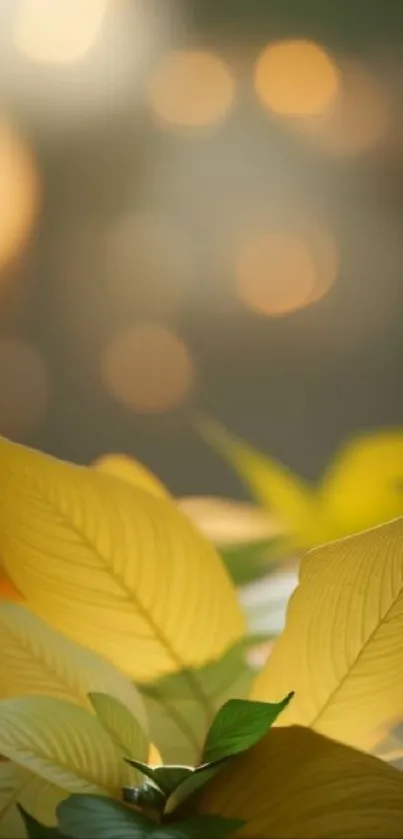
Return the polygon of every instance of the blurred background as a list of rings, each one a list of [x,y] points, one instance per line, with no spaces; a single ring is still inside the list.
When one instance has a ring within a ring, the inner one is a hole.
[[[192,426],[195,412],[212,415],[230,429],[314,481],[342,440],[358,431],[402,424],[403,204],[403,5],[395,0],[376,2],[299,0],[0,0],[0,433],[81,464],[113,450],[135,455],[157,473],[176,495],[211,494],[242,499],[246,492],[226,463],[211,451]]]

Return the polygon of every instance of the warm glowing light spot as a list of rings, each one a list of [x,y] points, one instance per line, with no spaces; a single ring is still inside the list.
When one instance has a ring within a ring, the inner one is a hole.
[[[25,244],[30,232],[38,210],[40,189],[38,176],[32,155],[22,139],[14,128],[5,121],[0,121],[0,270],[4,268],[16,255]]]
[[[315,269],[315,285],[309,298],[306,305],[315,303],[327,294],[333,285],[338,275],[340,264],[340,258],[338,246],[335,237],[327,230],[323,228],[315,226],[305,232],[304,238],[314,261]]]
[[[152,324],[142,324],[119,335],[107,349],[103,361],[103,375],[108,388],[116,398],[135,411],[143,413],[157,413],[170,410],[183,401],[191,387],[194,376],[193,364],[186,346],[173,332],[161,326]]]
[[[339,83],[339,74],[335,63],[323,48],[314,43],[302,40],[289,40],[269,44],[260,55],[255,66],[254,82],[256,91],[263,105],[277,114],[288,116],[301,116],[321,113],[326,110],[335,98]]]
[[[277,316],[283,315],[308,305],[316,289],[316,270],[312,256],[306,244],[297,237],[287,234],[270,232],[258,235],[244,242],[239,251],[237,266],[237,284],[239,298],[249,307],[265,315]]]
[[[158,214],[148,213],[124,217],[114,227],[108,240],[108,252],[110,283],[111,291],[124,303],[131,303],[134,299],[137,304],[142,304],[152,316],[171,310],[181,301],[194,275],[195,268],[192,251],[188,237],[180,225]]]
[[[331,153],[353,155],[367,150],[376,145],[388,131],[391,118],[391,110],[389,98],[379,81],[360,64],[350,62],[343,67],[342,86],[332,108],[323,118],[302,121],[301,128],[309,132]]]
[[[34,433],[44,420],[47,408],[48,388],[47,370],[42,356],[37,349],[29,344],[13,339],[3,339],[0,343],[0,433],[15,440],[24,439]]]
[[[149,102],[156,116],[165,123],[180,127],[195,128],[202,127],[216,122],[225,116],[234,100],[235,94],[235,82],[226,64],[216,55],[201,51],[176,51],[168,55],[152,74],[149,84]]]
[[[36,62],[68,63],[81,60],[93,46],[97,39],[103,23],[109,0],[20,0],[15,27],[15,41],[17,48],[25,55]]]
[[[189,496],[178,500],[178,505],[209,540],[220,546],[227,546],[260,541],[277,537],[281,534],[281,529],[277,522],[273,521],[266,512],[251,504],[218,497],[202,496]]]

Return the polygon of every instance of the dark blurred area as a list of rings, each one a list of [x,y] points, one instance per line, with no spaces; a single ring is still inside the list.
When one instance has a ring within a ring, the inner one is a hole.
[[[152,468],[176,494],[210,494],[243,497],[243,490],[224,463],[209,450],[193,428],[194,414],[204,412],[314,481],[340,442],[361,430],[403,425],[403,234],[403,4],[398,3],[237,0],[1,0],[0,25],[2,115],[0,133],[0,432],[63,458],[86,464],[105,452],[130,452]]]

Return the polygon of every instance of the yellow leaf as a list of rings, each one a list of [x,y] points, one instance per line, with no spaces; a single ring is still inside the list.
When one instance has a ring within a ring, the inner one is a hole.
[[[252,698],[275,701],[294,689],[295,698],[279,719],[279,725],[300,724],[312,727],[326,735],[358,747],[370,748],[379,729],[402,715],[403,629],[403,518],[315,550],[303,560],[300,571],[300,582],[289,603],[285,630],[276,643],[266,665],[255,682]]]
[[[255,839],[356,839],[403,839],[403,774],[375,758],[328,739],[310,730],[298,727],[291,727],[286,729],[272,729],[264,739],[249,751],[233,759],[206,788],[200,807],[201,812],[246,820],[246,824],[235,835]]]
[[[162,483],[152,472],[137,460],[122,454],[107,454],[96,460],[92,465],[97,470],[126,481],[159,497],[169,497],[169,493]]]
[[[374,526],[403,514],[403,431],[389,431],[360,437],[350,442],[342,448],[330,465],[323,478],[320,489],[321,502],[328,512],[329,521],[334,523],[328,538],[336,538]]]
[[[13,697],[36,694],[62,698],[91,708],[87,695],[91,691],[98,691],[107,693],[120,699],[133,713],[144,731],[147,731],[146,715],[142,701],[134,685],[119,672],[114,666],[96,654],[73,642],[51,628],[24,608],[15,604],[0,601],[0,636],[2,644],[2,651],[0,673],[0,697]]]
[[[59,804],[69,796],[69,792],[57,786],[46,781],[39,776],[31,775],[29,781],[20,794],[18,801],[26,811],[42,824],[49,826],[57,826],[57,808]]]
[[[234,438],[218,423],[208,420],[204,420],[198,423],[204,438],[228,461],[248,487],[252,495],[277,522],[279,528],[290,535],[285,550],[291,549],[295,545],[309,547],[318,537],[318,509],[315,494],[301,479],[277,461],[268,457],[245,443]]]
[[[17,699],[0,700],[0,752],[20,766],[56,785],[72,793],[104,794],[119,795],[122,787],[130,782],[133,776],[122,758],[122,753],[114,745],[96,718],[83,708],[61,700],[45,697],[24,697]]]
[[[9,601],[18,602],[22,602],[24,598],[5,571],[0,564],[0,604],[2,599]]]
[[[171,501],[157,497],[126,482],[94,470],[65,463],[0,438],[0,550],[7,573],[26,598],[26,607],[57,629],[102,654],[137,681],[149,681],[163,674],[198,665],[219,656],[243,634],[244,622],[233,585],[213,548],[193,527]]]
[[[270,518],[268,514],[261,509],[251,504],[217,497],[203,497],[191,496],[178,500],[177,505],[213,543],[221,547],[236,544],[236,545],[260,540],[272,539],[281,535],[281,529],[276,521]]]

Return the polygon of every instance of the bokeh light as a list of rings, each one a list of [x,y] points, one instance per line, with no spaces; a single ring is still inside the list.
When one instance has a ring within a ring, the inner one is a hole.
[[[363,65],[358,62],[348,62],[343,65],[342,82],[337,96],[330,111],[321,117],[300,121],[301,128],[311,134],[324,149],[332,154],[353,155],[366,151],[376,145],[387,133],[391,124],[391,104],[387,93],[378,79]]]
[[[262,314],[272,316],[281,316],[304,307],[314,301],[317,295],[322,296],[319,291],[320,285],[318,281],[319,272],[309,245],[300,237],[286,233],[272,232],[264,232],[251,237],[244,241],[238,250],[236,272],[237,288],[239,299],[250,308]]]
[[[125,216],[114,225],[108,239],[108,271],[111,291],[124,305],[134,300],[153,315],[165,313],[174,309],[180,304],[194,276],[195,267],[191,245],[185,230],[178,223],[157,213],[144,213]]]
[[[219,57],[209,52],[197,51],[175,51],[167,55],[150,77],[148,91],[150,105],[155,116],[166,125],[187,128],[200,128],[217,122],[225,116],[233,103],[235,96],[235,83],[227,64]]]
[[[40,427],[46,416],[48,397],[48,380],[46,364],[39,350],[27,342],[11,338],[5,338],[0,341],[0,433],[14,440],[24,440],[29,437]]]
[[[35,62],[49,62],[59,64],[75,62],[83,59],[96,42],[109,4],[109,0],[59,0],[19,0],[15,26],[15,43],[20,52]]]
[[[18,253],[25,244],[33,225],[39,207],[40,189],[39,178],[31,152],[15,128],[4,119],[0,121],[0,182],[1,186],[0,197],[0,271],[4,268]]]
[[[339,74],[336,64],[323,48],[312,42],[302,40],[277,41],[267,46],[259,56],[255,66],[254,77],[254,85],[259,98],[265,107],[277,114],[287,116],[301,116],[322,113],[330,106],[336,96],[339,84]]]
[[[194,371],[192,360],[185,344],[170,330],[157,324],[143,323],[118,335],[107,348],[103,358],[102,367],[103,378],[110,392],[120,401],[133,410],[140,413],[158,413],[167,411],[179,405],[187,395],[193,383]]]

